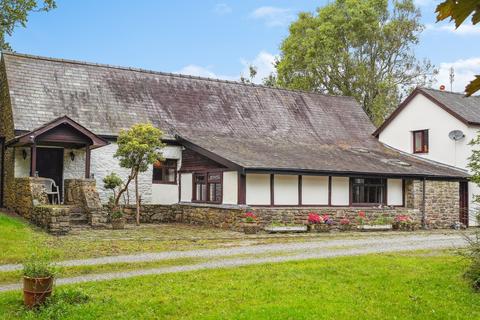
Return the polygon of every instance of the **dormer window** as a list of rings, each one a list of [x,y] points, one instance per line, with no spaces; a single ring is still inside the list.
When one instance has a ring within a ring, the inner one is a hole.
[[[413,153],[428,153],[429,147],[428,134],[428,130],[426,129],[424,130],[420,130],[414,131],[412,132],[413,136]]]

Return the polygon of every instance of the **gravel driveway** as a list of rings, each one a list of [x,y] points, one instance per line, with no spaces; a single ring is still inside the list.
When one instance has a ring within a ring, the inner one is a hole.
[[[84,282],[108,280],[126,278],[143,275],[160,274],[229,267],[310,259],[314,259],[356,255],[426,249],[449,249],[463,247],[466,242],[462,235],[458,234],[407,234],[385,238],[375,236],[358,239],[341,239],[294,243],[280,243],[243,247],[236,247],[225,249],[212,249],[188,251],[176,251],[106,257],[78,260],[73,260],[58,262],[59,266],[79,266],[121,263],[147,262],[183,258],[212,258],[212,261],[188,265],[166,267],[120,272],[87,275],[69,278],[56,279],[56,285]],[[21,289],[20,283],[0,286],[0,292]],[[1,265],[0,272],[19,270],[22,265]],[[239,255],[252,255],[248,257],[234,257]],[[271,255],[276,253],[277,255],[265,257],[265,253]]]

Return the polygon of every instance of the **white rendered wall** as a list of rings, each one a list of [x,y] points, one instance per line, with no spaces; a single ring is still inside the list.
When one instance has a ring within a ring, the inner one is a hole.
[[[192,185],[193,181],[193,177],[192,173],[182,173],[181,175],[180,173],[181,185],[181,202],[191,202],[192,200],[192,190],[193,186]]]
[[[274,205],[299,205],[298,194],[298,175],[274,175]]]
[[[237,204],[238,202],[238,175],[236,171],[226,171],[224,172],[223,173],[223,204]]]
[[[302,176],[302,205],[328,205],[328,176]]]
[[[387,179],[387,205],[397,206],[401,206],[403,203],[403,184],[402,179]]]
[[[463,169],[467,169],[468,158],[471,154],[472,147],[467,144],[476,136],[479,127],[468,126],[454,117],[437,105],[421,94],[417,94],[409,103],[384,129],[379,136],[379,141],[408,153],[413,153],[413,142],[412,131],[427,129],[429,130],[429,152],[425,154],[415,154],[419,156]],[[479,188],[472,183],[469,183],[469,195],[470,199],[469,210],[469,214],[471,225],[476,225],[475,216],[475,209],[477,206],[473,201],[474,194],[480,194]],[[450,139],[447,134],[454,130],[462,130],[466,137],[456,142]]]
[[[178,182],[179,178],[177,173],[177,184],[151,184],[152,191],[151,198],[151,204],[171,204],[178,203],[179,195],[179,191]],[[181,168],[181,158],[182,150],[180,146],[166,146],[162,151],[163,157],[166,159],[177,159],[177,171]],[[150,173],[150,182],[152,181],[153,167],[149,169]]]
[[[338,205],[336,206],[345,205],[349,205],[350,203],[350,195],[349,178],[347,177],[332,177],[331,202],[332,205]]]
[[[270,205],[270,174],[246,174],[246,203],[249,205]]]
[[[112,143],[106,146],[92,150],[91,159],[91,173],[94,174],[102,202],[106,204],[111,193],[103,188],[103,178],[111,172],[116,172],[125,182],[131,170],[120,167],[118,159],[113,157],[117,149],[117,143]],[[178,202],[178,185],[164,184],[152,184],[153,166],[150,166],[148,170],[139,174],[139,189],[143,204],[166,204]],[[164,158],[178,159],[178,169],[181,165],[181,146],[167,146],[163,151]],[[129,187],[129,204],[135,204],[135,193],[134,182],[132,181]]]
[[[28,177],[30,174],[30,148],[15,148],[14,161],[14,177]],[[26,159],[23,159],[22,150],[24,150],[28,153]]]
[[[63,179],[85,179],[85,160],[86,162],[85,156],[86,154],[85,149],[64,149],[64,166]],[[72,162],[70,152],[73,152],[75,156]]]

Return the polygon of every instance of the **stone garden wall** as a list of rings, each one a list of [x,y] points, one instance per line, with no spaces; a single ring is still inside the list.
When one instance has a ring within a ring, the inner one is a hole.
[[[14,198],[13,207],[15,211],[27,219],[30,219],[32,214],[33,208],[37,205],[47,204],[49,203],[48,199],[44,185],[38,178],[30,177],[26,177],[24,178],[15,178],[14,183],[14,193],[13,191]]]
[[[34,207],[30,221],[36,225],[44,229],[48,232],[55,235],[63,235],[67,234],[70,230],[70,211],[75,208],[71,206],[45,205],[40,205]]]

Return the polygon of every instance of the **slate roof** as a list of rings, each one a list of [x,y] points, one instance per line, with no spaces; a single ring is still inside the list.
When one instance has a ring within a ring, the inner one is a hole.
[[[3,53],[2,58],[6,70],[16,130],[31,130],[65,114],[99,136],[116,136],[120,129],[127,129],[135,123],[150,122],[168,133],[171,138],[177,135],[199,147],[247,169],[267,169],[345,172],[438,177],[467,177],[463,171],[407,155],[386,147],[370,134],[375,129],[362,109],[353,98],[271,88],[226,81],[81,62],[9,53]],[[408,166],[391,163],[388,159],[396,159],[408,163]],[[367,149],[368,153],[352,151],[352,147]]]
[[[473,96],[467,97],[463,94],[424,88],[421,89],[421,90],[442,104],[452,112],[456,114],[462,118],[466,122],[470,124],[480,124],[480,96]]]
[[[390,123],[417,94],[421,94],[462,122],[468,125],[473,125],[477,126],[480,125],[480,96],[473,96],[467,97],[463,94],[459,93],[438,90],[427,88],[416,88],[397,108],[384,122],[374,133],[374,136],[378,136],[383,129]]]

